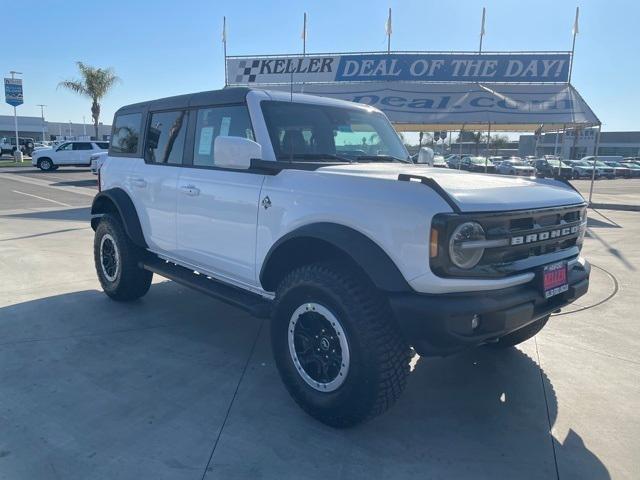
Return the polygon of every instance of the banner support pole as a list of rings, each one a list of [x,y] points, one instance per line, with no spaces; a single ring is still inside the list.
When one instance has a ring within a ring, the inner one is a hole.
[[[591,181],[589,194],[588,205],[591,206],[592,202],[592,198],[594,186],[596,168],[596,164],[598,160],[598,154],[601,132],[601,124],[599,124],[598,129],[596,141],[594,148],[594,159],[592,171]]]
[[[224,64],[224,77],[225,75],[224,83],[225,87],[228,86],[227,71],[227,43],[226,22],[226,16],[223,16],[223,42]]]

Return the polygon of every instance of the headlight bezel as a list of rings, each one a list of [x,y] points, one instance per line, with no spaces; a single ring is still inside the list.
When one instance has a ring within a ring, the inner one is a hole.
[[[469,246],[469,242],[486,242],[486,234],[484,228],[479,222],[473,221],[466,221],[457,225],[449,236],[447,241],[449,260],[454,266],[463,270],[470,270],[477,266],[481,260],[485,250],[484,246]],[[464,261],[460,259],[461,254],[465,254],[469,257]],[[466,242],[467,246],[463,246]]]

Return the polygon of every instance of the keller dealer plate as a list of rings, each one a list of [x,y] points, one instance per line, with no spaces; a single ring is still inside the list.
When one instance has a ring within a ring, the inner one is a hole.
[[[567,291],[568,289],[567,266],[567,262],[559,262],[544,266],[542,273],[542,287],[545,298],[549,298],[551,297]]]

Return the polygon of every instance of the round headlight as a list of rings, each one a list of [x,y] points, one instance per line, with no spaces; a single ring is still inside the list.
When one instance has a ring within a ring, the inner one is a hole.
[[[484,252],[484,247],[474,246],[472,242],[483,241],[486,239],[484,230],[481,225],[475,222],[466,222],[456,227],[449,240],[449,255],[451,260],[454,265],[462,269],[470,269],[477,265],[481,258]]]

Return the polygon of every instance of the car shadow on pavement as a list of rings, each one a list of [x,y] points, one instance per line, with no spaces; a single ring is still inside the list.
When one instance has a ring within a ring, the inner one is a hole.
[[[32,212],[16,213],[0,215],[0,217],[9,218],[20,218],[27,219],[48,220],[75,221],[84,221],[89,222],[91,215],[91,207],[77,207],[75,208],[71,208],[55,210],[44,210]]]
[[[96,178],[90,179],[73,180],[57,182],[50,185],[54,187],[58,186],[62,186],[85,187],[97,187],[97,176]]]
[[[517,348],[504,351],[481,348],[445,358],[419,358],[415,364],[406,391],[394,408],[371,422],[346,431],[329,428],[305,415],[286,394],[271,358],[268,328],[259,329],[260,321],[236,309],[169,282],[155,283],[145,298],[126,304],[110,301],[101,291],[89,290],[41,298],[0,308],[0,430],[11,454],[0,459],[0,469],[11,478],[47,478],[52,468],[70,478],[200,478],[211,455],[207,478],[457,478],[557,478],[580,478],[609,479],[607,469],[571,429],[563,440],[552,438],[549,431],[558,416],[558,404],[551,381],[530,356]],[[257,334],[260,338],[254,353],[253,347]]]

